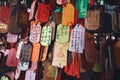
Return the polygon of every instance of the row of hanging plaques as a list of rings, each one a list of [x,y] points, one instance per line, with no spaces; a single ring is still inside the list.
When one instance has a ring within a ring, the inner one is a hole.
[[[46,51],[48,50],[48,46],[50,46],[51,42],[51,41],[55,39],[54,52],[53,58],[52,65],[55,66],[63,68],[67,63],[67,50],[74,52],[83,53],[83,49],[85,49],[85,45],[84,47],[85,41],[85,29],[91,30],[95,30],[99,28],[99,20],[100,12],[96,10],[94,11],[88,11],[87,16],[87,18],[86,15],[88,0],[86,0],[86,2],[79,1],[81,0],[76,0],[76,3],[87,4],[85,5],[83,11],[77,11],[81,14],[78,14],[78,18],[84,18],[86,17],[85,22],[85,28],[79,24],[76,24],[74,28],[73,28],[70,33],[70,26],[68,26],[69,22],[73,24],[74,24],[75,20],[74,22],[75,9],[73,5],[70,4],[72,3],[67,3],[66,6],[63,7],[63,11],[61,24],[58,24],[56,34],[55,33],[55,23],[53,22],[48,23],[44,26],[42,28],[41,23],[41,19],[44,21],[42,22],[46,22],[48,21],[48,17],[47,20],[40,18],[38,17],[40,16],[36,16],[36,20],[38,20],[38,21],[31,21],[30,31],[30,35],[28,38],[31,43],[32,41],[32,44],[31,44],[24,40],[20,41],[17,49],[17,52],[15,48],[11,48],[9,52],[7,62],[6,61],[7,66],[16,67],[16,65],[18,69],[18,73],[21,72],[19,70],[24,70],[23,71],[27,70],[25,75],[29,75],[24,79],[29,80],[34,80],[36,75],[35,71],[37,67],[37,62],[40,54],[39,54],[41,47],[41,45],[44,46],[44,51],[43,53],[46,57]],[[18,36],[19,35],[8,33],[7,36],[7,42],[12,43],[13,43],[17,42]],[[32,65],[31,66],[29,70],[28,68],[30,64],[29,61],[32,61]],[[77,4],[76,8],[82,10],[80,7],[84,5],[78,6]],[[28,79],[32,74],[33,76],[34,79]],[[6,52],[3,50],[2,51],[7,55],[8,51],[7,49]],[[19,74],[17,76],[17,72],[15,78],[17,79]],[[71,11],[69,14],[67,13],[70,11]],[[45,59],[44,57],[43,62]],[[58,2],[57,2],[57,3],[61,4]],[[38,12],[37,14],[39,14]],[[92,17],[92,21],[91,19]],[[40,19],[40,22],[39,20]],[[12,54],[13,53],[15,54]]]
[[[64,26],[71,26],[70,23],[74,25],[75,24],[76,24],[78,19],[85,18],[85,25],[84,27],[88,30],[97,30],[100,26],[101,25],[100,21],[101,21],[100,17],[101,11],[99,10],[88,10],[88,6],[89,2],[88,0],[84,1],[80,0],[76,0],[76,4],[75,6],[68,0],[64,0],[66,1],[63,0],[63,3],[66,3],[66,4],[62,6],[62,9],[61,9],[57,7],[56,7],[55,11],[51,12],[50,5],[51,4],[39,3],[38,4],[38,8],[35,14],[35,6],[36,0],[34,0],[31,5],[30,12],[29,11],[29,16],[28,20],[33,20],[34,16],[36,21],[37,19],[37,22],[44,23],[49,23],[49,19],[51,15],[53,17],[53,21],[57,24],[62,24]],[[1,24],[0,27],[0,33],[7,33],[5,32],[16,33],[14,34],[19,33],[20,35],[18,28],[19,28],[21,27],[18,25],[16,25],[14,23],[18,24],[17,23],[18,23],[24,26],[27,21],[23,21],[19,23],[19,20],[16,21],[18,22],[12,22],[14,20],[11,19],[9,20],[13,20],[11,21],[8,21],[9,16],[7,16],[5,20],[5,24],[4,22],[0,23]],[[8,9],[10,8],[5,6],[1,6],[3,7],[3,9],[1,8],[3,11],[5,7],[5,9],[4,13],[10,13],[10,10],[11,10],[13,9]],[[11,16],[10,18],[14,18],[16,16],[12,17],[12,16],[14,12],[15,11],[11,11]],[[34,33],[32,29],[30,32],[31,35],[34,35]],[[20,17],[23,18],[22,19],[18,18],[22,21],[25,15]],[[34,23],[37,23],[33,21],[33,23],[31,22],[31,26]],[[30,37],[30,39],[36,39],[31,37]],[[1,18],[1,19],[4,19],[2,15]],[[16,26],[18,26],[19,26],[19,27],[13,28]],[[0,13],[1,14],[3,15],[3,13]],[[15,25],[13,26],[10,25],[13,25],[13,24]],[[60,0],[61,3],[62,0]],[[91,2],[93,1],[91,0],[90,0]],[[9,31],[8,29],[9,26]],[[26,16],[25,18],[27,18]],[[4,20],[0,20],[2,21]],[[53,29],[52,31],[54,31]],[[93,2],[94,4],[94,1]],[[15,29],[17,30],[14,30]]]

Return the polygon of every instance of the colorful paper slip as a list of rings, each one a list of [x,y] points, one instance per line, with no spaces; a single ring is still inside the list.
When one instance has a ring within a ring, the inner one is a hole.
[[[61,43],[68,43],[69,41],[70,31],[70,27],[68,26],[64,26],[61,24],[60,23],[57,27],[56,38],[56,42]]]
[[[40,44],[38,43],[34,43],[33,46],[32,54],[31,59],[31,61],[35,61],[34,62],[38,61],[39,56],[40,52]]]
[[[52,31],[52,27],[50,26],[44,26],[42,29],[41,37],[41,41],[40,41],[42,46],[49,46],[51,43]]]
[[[71,23],[70,22],[74,24],[74,18],[75,10],[74,6],[70,3],[68,3],[64,6],[63,7],[62,20],[62,24],[66,26],[69,24],[67,23]]]
[[[26,62],[30,61],[32,50],[32,45],[29,43],[23,43],[20,54],[20,61],[25,62]]]
[[[31,21],[31,26],[29,39],[32,43],[36,43],[40,42],[40,38],[41,28],[40,22],[35,21]]]
[[[60,44],[56,42],[55,41],[54,49],[53,58],[52,65],[54,66],[64,68],[62,67],[67,65],[67,52],[69,45],[69,43],[64,44]]]
[[[74,52],[83,53],[83,50],[85,46],[85,29],[82,25],[78,24],[76,24],[74,28],[75,29],[72,29],[70,40],[69,51]]]
[[[88,1],[89,0],[76,0],[76,8],[78,11],[78,18],[85,18],[87,13]]]

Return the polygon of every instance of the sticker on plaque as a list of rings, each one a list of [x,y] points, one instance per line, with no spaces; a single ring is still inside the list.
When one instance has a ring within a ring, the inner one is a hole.
[[[37,68],[37,62],[33,62],[32,60],[30,68],[28,69],[31,70],[35,71]]]
[[[45,61],[46,59],[49,47],[47,46],[43,46],[42,50],[43,48],[42,53],[42,57],[41,61]]]
[[[98,10],[89,10],[87,13],[87,15],[85,19],[85,28],[88,30],[95,30],[99,28],[100,26],[100,11]]]
[[[36,72],[32,70],[27,70],[25,76],[25,80],[35,80],[36,76]]]
[[[32,44],[27,42],[26,43],[24,42],[21,49],[20,56],[20,61],[22,62],[26,62],[30,61],[32,50]]]
[[[52,65],[54,66],[64,68],[62,67],[67,65],[67,51],[69,47],[69,43],[64,44],[60,44],[56,42],[55,41],[54,48],[53,58]]]
[[[18,42],[17,41],[17,39],[18,35],[14,34],[12,34],[8,32],[7,37],[7,42],[12,43]]]
[[[82,25],[78,24],[77,23],[73,29],[72,28],[70,40],[69,51],[73,52],[82,53],[83,53],[83,49],[85,48],[85,29]]]
[[[25,71],[27,70],[29,66],[29,62],[23,62],[19,61],[18,64],[17,68],[20,70]]]
[[[18,44],[16,55],[16,58],[19,59],[22,47],[23,43],[23,41],[20,41]]]
[[[36,61],[34,62],[38,61],[39,56],[40,52],[40,44],[38,43],[34,43],[33,46],[32,54],[31,59],[31,61]]]
[[[63,7],[62,20],[62,24],[66,26],[70,23],[74,24],[74,18],[75,10],[74,6],[70,3],[68,3],[64,6]]]
[[[35,21],[31,21],[31,26],[29,40],[33,43],[39,43],[40,42],[40,38],[41,28],[40,22]]]
[[[50,24],[50,25],[52,28],[52,40],[54,40],[55,36],[55,29],[56,25],[54,21],[53,20]]]
[[[65,43],[69,42],[70,31],[70,27],[68,26],[64,26],[61,24],[60,23],[57,27],[56,38],[56,42],[59,43]]]
[[[41,41],[40,41],[42,46],[49,46],[51,44],[52,32],[52,27],[50,26],[44,26],[42,29],[41,37]]]
[[[18,60],[16,58],[16,48],[11,48],[10,50],[7,58],[6,65],[10,67],[17,67],[18,63]]]
[[[90,0],[76,0],[76,8],[78,11],[78,18],[85,18],[87,13],[88,1]]]
[[[21,71],[22,70],[16,69],[15,72],[15,80],[16,80],[20,77]]]

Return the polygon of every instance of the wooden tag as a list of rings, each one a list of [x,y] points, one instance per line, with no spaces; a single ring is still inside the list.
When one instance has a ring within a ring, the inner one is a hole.
[[[23,43],[23,41],[20,41],[18,45],[16,54],[16,58],[19,59],[22,47]]]
[[[67,65],[67,52],[69,45],[68,43],[64,44],[60,44],[56,42],[55,41],[54,49],[53,58],[52,65],[54,66],[64,68],[62,67]]]
[[[16,48],[11,48],[8,55],[6,63],[7,66],[12,67],[16,67],[18,64],[18,60],[16,58]]]
[[[24,43],[22,46],[22,48],[20,54],[20,61],[25,62],[26,62],[30,61],[32,50],[32,45],[29,43]]]
[[[28,69],[29,65],[29,62],[23,62],[19,61],[18,64],[17,68],[20,70],[24,71]]]
[[[38,43],[34,43],[33,46],[32,54],[31,59],[31,61],[35,61],[34,62],[38,61],[39,56],[40,52],[40,44]]]
[[[12,34],[8,32],[7,37],[7,42],[11,43],[15,43],[17,40],[18,35],[14,34]]]
[[[83,53],[83,50],[85,46],[85,28],[79,24],[76,24],[74,28],[71,33],[70,42],[69,51],[74,52]]]
[[[28,70],[26,71],[25,80],[35,80],[36,74],[36,72],[32,70]]]
[[[74,6],[70,3],[67,3],[66,6],[63,6],[62,21],[62,24],[67,26],[69,22],[70,23],[73,23],[74,25],[74,18],[75,10]]]
[[[44,26],[42,29],[41,37],[41,41],[40,41],[42,46],[49,46],[51,43],[52,30],[52,27],[50,26]]]
[[[85,28],[88,30],[95,30],[99,28],[100,26],[100,11],[96,10],[89,10],[87,13],[87,17],[85,19]]]
[[[56,38],[56,42],[59,43],[65,43],[69,42],[70,27],[68,26],[64,26],[61,24],[60,23],[57,27]]]
[[[78,11],[78,18],[85,18],[87,13],[87,9],[88,3],[89,0],[76,0],[76,8]]]
[[[34,21],[32,21],[31,24],[30,34],[29,39],[32,43],[36,43],[40,42],[40,37],[41,29],[40,22]]]

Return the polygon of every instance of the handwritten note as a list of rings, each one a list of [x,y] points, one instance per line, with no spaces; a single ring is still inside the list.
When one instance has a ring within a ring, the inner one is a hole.
[[[76,24],[76,25],[72,31],[71,34],[70,40],[69,51],[74,52],[83,53],[83,50],[85,46],[85,28],[79,24]]]
[[[56,42],[61,43],[68,43],[69,41],[70,31],[70,27],[68,26],[64,26],[61,24],[60,23],[57,27],[56,38]]]
[[[40,42],[40,37],[41,29],[40,22],[34,21],[31,22],[31,27],[29,39],[32,43],[36,43]]]
[[[40,41],[42,46],[49,46],[51,44],[52,32],[52,27],[50,26],[44,26],[42,29],[41,37],[41,41]]]

